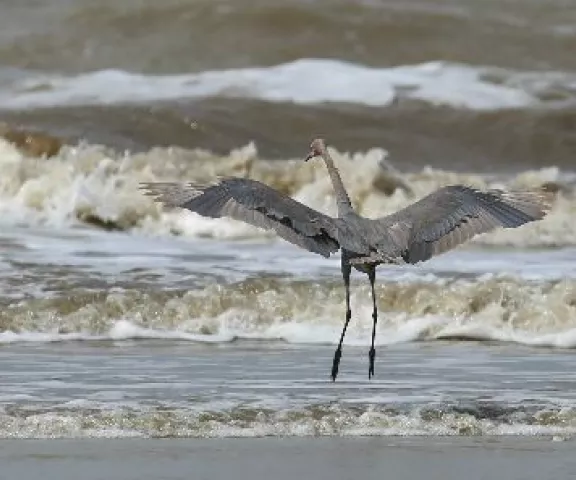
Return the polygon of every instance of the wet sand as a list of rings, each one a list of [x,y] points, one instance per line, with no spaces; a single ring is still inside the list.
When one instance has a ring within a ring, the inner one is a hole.
[[[430,480],[482,479],[533,480],[565,480],[573,477],[576,467],[576,460],[573,455],[575,441],[555,441],[549,438],[428,438],[365,437],[361,438],[297,438],[221,439],[111,440],[107,439],[85,440],[62,440],[0,441],[0,459],[3,479],[43,478],[49,480],[83,479],[88,480],[138,480],[221,479],[233,477],[237,480],[268,478],[283,480],[298,478],[325,480],[360,478],[364,480],[393,478],[397,480],[423,478]]]

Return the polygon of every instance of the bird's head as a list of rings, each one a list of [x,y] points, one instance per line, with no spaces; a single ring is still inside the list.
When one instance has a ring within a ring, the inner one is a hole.
[[[326,151],[326,145],[324,140],[320,138],[315,138],[312,142],[310,146],[310,150],[308,154],[305,159],[306,162],[313,158],[319,156],[323,156]]]

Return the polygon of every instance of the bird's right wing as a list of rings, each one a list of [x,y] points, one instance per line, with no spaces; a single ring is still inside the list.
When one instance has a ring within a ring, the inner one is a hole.
[[[462,185],[455,185],[441,188],[403,209],[389,216],[374,220],[373,228],[379,232],[382,239],[382,251],[392,256],[397,255],[410,264],[424,261],[449,250],[469,240],[476,235],[488,232],[498,227],[513,228],[543,218],[551,207],[553,194],[542,190],[509,192],[498,190],[481,191]]]
[[[250,179],[231,177],[223,177],[209,183],[150,182],[141,184],[141,189],[148,195],[167,206],[184,208],[206,217],[217,218],[226,217],[245,222],[260,228],[274,231],[282,238],[298,246],[326,257],[339,250],[338,231],[333,218],[323,214],[291,198],[260,182]]]

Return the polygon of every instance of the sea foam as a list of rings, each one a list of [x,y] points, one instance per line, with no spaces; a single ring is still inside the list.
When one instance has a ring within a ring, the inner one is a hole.
[[[519,72],[491,67],[480,67],[441,61],[435,61],[419,64],[376,68],[333,59],[313,58],[302,58],[283,64],[160,76],[146,75],[118,70],[103,70],[71,76],[35,73],[6,83],[0,93],[0,104],[3,109],[26,109],[66,105],[84,105],[146,102],[209,97],[250,98],[273,102],[291,102],[310,105],[328,102],[349,103],[376,107],[389,105],[399,98],[410,98],[434,104],[477,110],[494,110],[506,108],[525,108],[553,101],[547,93],[563,85],[568,92],[575,81],[573,75],[557,72]]]

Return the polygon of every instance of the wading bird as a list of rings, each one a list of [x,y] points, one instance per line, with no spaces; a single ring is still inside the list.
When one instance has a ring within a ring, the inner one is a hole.
[[[154,182],[141,184],[144,193],[167,206],[187,209],[203,216],[212,218],[227,217],[245,222],[263,229],[273,230],[282,238],[302,248],[326,257],[341,250],[341,269],[345,290],[346,312],[344,325],[333,360],[331,375],[333,382],[337,377],[344,339],[351,316],[350,297],[350,277],[352,268],[367,274],[370,282],[373,306],[373,321],[369,362],[369,379],[374,375],[375,350],[374,346],[378,316],[374,287],[376,267],[381,264],[419,263],[449,250],[469,240],[475,235],[488,232],[498,227],[513,228],[543,218],[551,206],[551,194],[541,190],[507,192],[499,190],[480,191],[464,185],[445,186],[403,209],[388,216],[372,219],[362,217],[356,213],[323,139],[314,139],[305,162],[315,157],[323,158],[335,191],[338,213],[336,218],[321,213],[285,195],[262,183],[248,178],[224,177],[209,183]]]

